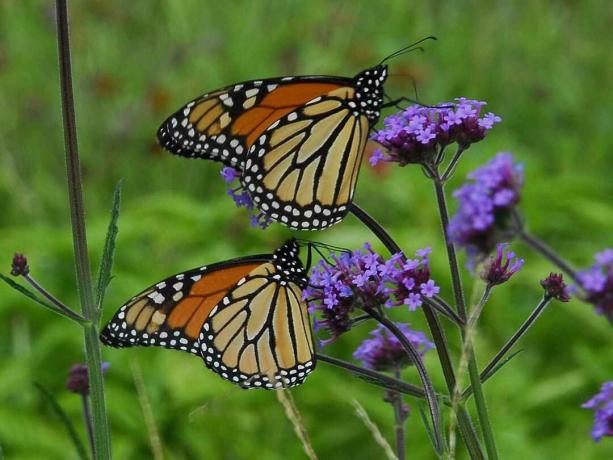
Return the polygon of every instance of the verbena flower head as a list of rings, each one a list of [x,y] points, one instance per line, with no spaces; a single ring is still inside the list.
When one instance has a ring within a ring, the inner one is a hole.
[[[89,395],[90,388],[89,385],[88,366],[84,364],[75,364],[70,369],[68,379],[66,382],[66,388],[71,392],[85,396]],[[108,362],[102,362],[102,371],[106,372],[110,366]]]
[[[579,283],[585,294],[584,300],[594,305],[597,313],[605,316],[613,323],[613,249],[608,248],[603,251],[595,254],[595,262],[591,268],[579,272],[577,276]]]
[[[361,361],[364,367],[379,371],[393,370],[397,368],[404,368],[412,363],[399,340],[386,328],[381,325],[370,333],[373,337],[362,342],[353,355],[354,359]],[[429,341],[423,332],[411,330],[408,324],[400,323],[395,323],[402,333],[422,356],[429,350],[434,348],[434,344]]]
[[[470,181],[454,191],[453,195],[457,201],[458,207],[456,214],[451,218],[447,231],[452,241],[467,250],[468,256],[475,257],[482,256],[491,252],[497,243],[506,238],[515,230],[512,215],[514,208],[520,201],[520,194],[524,180],[523,165],[514,162],[512,154],[500,152],[484,165],[472,172],[467,176]]]
[[[403,166],[410,163],[423,163],[431,160],[438,149],[453,143],[457,143],[464,148],[471,144],[482,140],[493,125],[500,122],[501,118],[490,112],[482,115],[482,109],[486,102],[460,98],[456,98],[454,103],[443,103],[436,107],[427,107],[419,105],[412,105],[399,113],[385,118],[384,123],[385,127],[374,134],[371,138],[387,149],[385,154],[378,148],[370,158],[371,165],[376,165],[379,161],[396,162]]]
[[[309,285],[303,292],[303,297],[309,301],[309,310],[313,313],[318,312],[321,319],[316,320],[316,329],[327,329],[331,338],[321,343],[326,344],[351,328],[351,314],[357,309],[367,309],[383,305],[387,307],[406,305],[413,311],[422,304],[424,297],[433,297],[440,289],[430,278],[430,271],[427,257],[430,252],[429,248],[418,251],[414,259],[408,259],[400,252],[386,260],[372,250],[370,244],[365,244],[363,249],[331,256],[331,262],[322,259],[312,270]]]
[[[564,281],[562,274],[557,274],[552,272],[548,277],[540,281],[541,286],[545,289],[545,296],[552,299],[556,299],[562,302],[567,302],[570,300],[570,296],[568,288]]]
[[[227,193],[232,197],[237,207],[244,207],[253,213],[250,218],[252,227],[260,227],[264,229],[272,223],[272,219],[262,212],[257,211],[250,196],[247,191],[242,188],[243,187],[239,185],[229,189]],[[239,179],[241,174],[240,171],[230,167],[224,167],[220,173],[226,183],[230,184]]]
[[[491,287],[497,285],[502,284],[509,280],[514,274],[520,270],[524,263],[524,259],[517,258],[514,252],[507,251],[508,243],[498,244],[496,255],[488,258],[484,263],[484,268],[480,275],[483,280]]]
[[[11,274],[14,276],[21,276],[29,274],[29,269],[28,262],[26,256],[20,253],[15,253],[12,261]]]
[[[592,437],[596,442],[600,441],[603,437],[609,437],[613,436],[613,381],[603,383],[599,393],[580,407],[594,410],[594,424],[592,430]]]

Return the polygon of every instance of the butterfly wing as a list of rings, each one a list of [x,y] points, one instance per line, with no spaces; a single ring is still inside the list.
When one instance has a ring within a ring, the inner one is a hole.
[[[242,168],[244,157],[250,146],[257,137],[273,123],[298,107],[312,99],[347,84],[348,79],[319,76],[303,76],[248,81],[230,86],[199,97],[184,106],[166,120],[159,129],[157,136],[161,146],[172,153],[182,156],[215,160],[236,168]]]
[[[269,260],[271,256],[254,256],[198,268],[172,276],[146,289],[121,307],[112,319],[101,332],[101,339],[104,344],[119,348],[137,346],[157,346],[189,352],[200,356],[198,337],[205,321],[213,309],[227,293],[245,276],[252,270]]]
[[[306,304],[302,299],[302,289],[306,282],[305,273],[298,257],[298,245],[291,239],[271,255],[246,257],[199,268],[172,276],[143,291],[121,307],[101,333],[102,342],[112,347],[157,346],[189,352],[201,356],[208,367],[226,379],[244,388],[274,388],[294,386],[302,383],[315,366],[313,339]]]
[[[201,336],[201,349],[206,365],[224,378],[232,381],[245,388],[263,388],[270,389],[300,385],[315,366],[313,339],[306,304],[302,299],[302,290],[298,283],[283,281],[278,269],[273,263],[266,263],[256,268],[234,289],[228,294],[205,322]]]
[[[352,200],[363,153],[369,132],[369,119],[359,110],[354,100],[355,90],[348,86],[338,88],[312,100],[278,120],[262,133],[251,146],[243,170],[242,182],[258,207],[272,218],[294,229],[307,230],[319,230],[340,221],[348,211],[348,205]]]

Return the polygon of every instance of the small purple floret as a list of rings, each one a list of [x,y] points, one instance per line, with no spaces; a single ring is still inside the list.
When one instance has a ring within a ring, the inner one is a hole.
[[[564,281],[562,273],[558,274],[552,272],[548,277],[540,281],[541,286],[544,288],[546,296],[553,299],[556,299],[562,302],[567,302],[570,300],[570,296],[568,288]]]
[[[250,219],[251,225],[254,227],[260,227],[263,229],[267,227],[272,223],[272,219],[262,212],[256,212],[253,202],[249,193],[240,186],[234,188],[228,189],[227,193],[232,197],[237,207],[243,207],[252,212]],[[223,167],[220,173],[225,182],[229,184],[240,178],[241,174],[239,170],[229,167]]]
[[[381,325],[370,333],[373,338],[365,340],[361,344],[353,354],[354,359],[361,361],[363,366],[369,369],[380,371],[386,371],[398,369],[405,367],[412,364],[398,338]],[[411,330],[408,324],[400,323],[395,324],[401,332],[418,351],[421,356],[434,347],[434,344],[429,341],[423,332]]]
[[[592,437],[597,443],[604,437],[609,437],[613,436],[613,381],[603,383],[599,393],[580,407],[594,410],[594,424],[592,430]]]
[[[491,257],[485,261],[483,270],[480,276],[490,287],[504,283],[510,279],[514,274],[520,270],[524,263],[524,259],[517,258],[513,252],[507,251],[508,243],[502,243],[497,246],[497,251],[496,255]]]
[[[594,256],[595,262],[590,268],[577,273],[577,278],[580,286],[586,295],[582,296],[584,300],[594,305],[597,313],[606,316],[613,324],[613,249],[608,248],[603,251],[598,253]]]
[[[69,391],[85,396],[89,395],[90,388],[89,383],[88,368],[86,364],[75,364],[70,368],[68,378],[65,385]],[[102,373],[105,373],[111,365],[107,362],[103,362],[101,366]]]

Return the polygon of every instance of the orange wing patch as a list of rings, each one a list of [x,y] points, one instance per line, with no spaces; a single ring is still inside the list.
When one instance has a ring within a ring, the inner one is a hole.
[[[234,267],[212,273],[204,276],[193,285],[186,298],[177,304],[173,309],[168,318],[168,326],[174,329],[184,328],[186,335],[194,340],[197,339],[203,324],[206,320],[213,309],[223,298],[230,289],[242,278],[261,264],[257,263]]]
[[[257,106],[243,113],[237,118],[232,127],[232,134],[246,137],[245,145],[248,149],[266,129],[276,121],[315,98],[342,88],[343,85],[327,83],[291,83],[278,87],[263,98]]]
[[[187,351],[199,354],[197,342],[203,326],[211,312],[227,293],[244,277],[266,261],[258,260],[223,266],[196,269],[176,275],[160,282],[139,294],[119,309],[117,313],[101,333],[101,339],[105,344],[116,347],[143,346],[159,346]]]

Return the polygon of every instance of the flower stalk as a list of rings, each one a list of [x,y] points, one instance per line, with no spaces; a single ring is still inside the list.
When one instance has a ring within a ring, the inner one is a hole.
[[[105,406],[100,345],[98,338],[97,313],[92,286],[87,244],[81,172],[78,149],[72,80],[67,0],[56,0],[57,31],[62,108],[68,189],[78,289],[83,316],[89,322],[84,324],[85,351],[91,387],[92,419],[94,430],[94,458],[99,459],[110,459],[110,439]]]
[[[445,334],[434,311],[427,302],[422,306],[440,362],[448,389],[450,395],[452,394],[456,385],[455,375]],[[472,459],[484,459],[479,441],[470,416],[463,406],[458,406],[454,408],[454,412],[457,418],[458,424],[470,455]],[[350,212],[362,222],[381,242],[391,254],[402,251],[399,246],[382,226],[373,218],[356,204],[351,203],[349,208]]]

